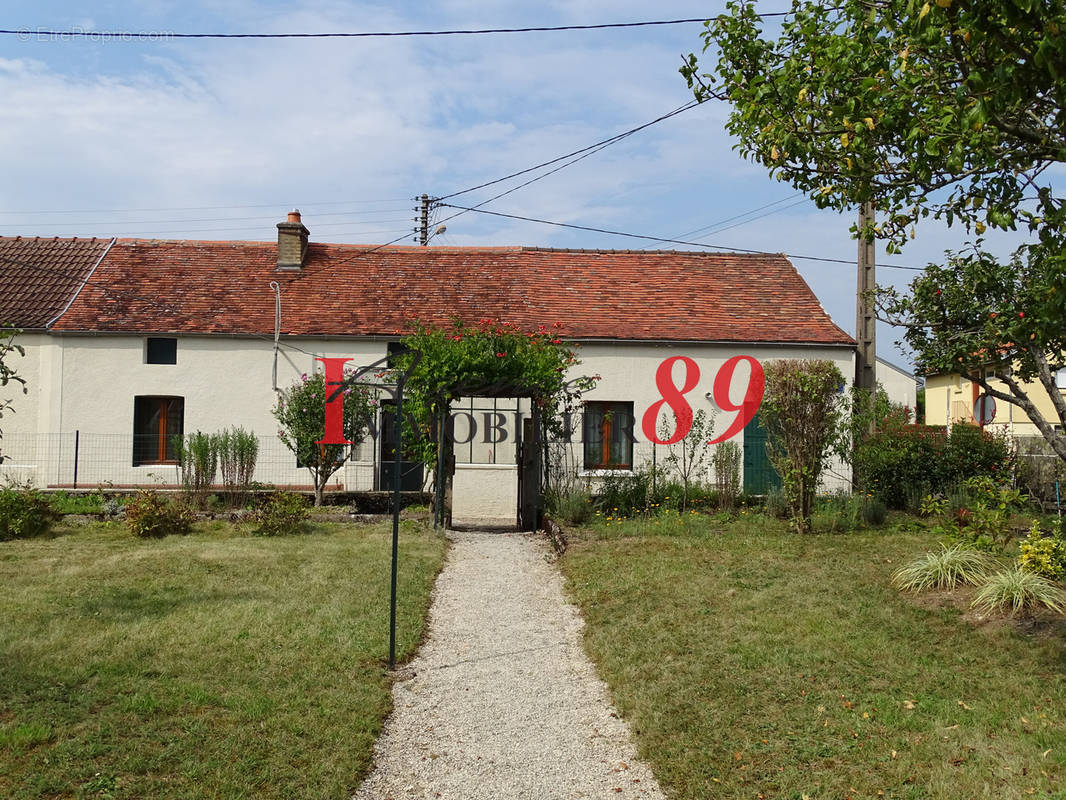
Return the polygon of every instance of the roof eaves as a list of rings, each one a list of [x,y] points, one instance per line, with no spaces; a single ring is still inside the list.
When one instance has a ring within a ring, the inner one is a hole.
[[[814,347],[834,347],[853,348],[857,345],[849,336],[847,340],[766,340],[744,339],[679,339],[645,338],[599,337],[563,336],[565,340],[575,342],[597,344],[622,344],[627,343],[642,344],[689,345],[740,345]]]

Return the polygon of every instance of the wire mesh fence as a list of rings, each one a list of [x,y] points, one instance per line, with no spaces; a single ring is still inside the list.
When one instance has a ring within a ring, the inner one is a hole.
[[[181,470],[176,462],[145,463],[138,458],[133,435],[75,432],[34,434],[6,433],[0,443],[0,479],[33,485],[43,488],[93,488],[97,487],[130,488],[144,487],[173,488],[182,486]],[[257,483],[285,488],[311,489],[312,484],[309,472],[298,465],[294,454],[275,436],[257,436],[258,452],[252,480]],[[369,439],[350,449],[340,469],[330,478],[327,489],[349,491],[373,491],[381,488],[383,476],[377,441]],[[221,474],[216,474],[216,482],[221,485]]]

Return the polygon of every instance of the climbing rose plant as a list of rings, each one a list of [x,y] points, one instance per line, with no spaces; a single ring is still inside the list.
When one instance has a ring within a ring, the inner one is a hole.
[[[485,319],[470,325],[456,318],[450,325],[439,326],[413,317],[409,324],[411,332],[403,341],[408,351],[397,356],[393,366],[399,372],[410,370],[404,398],[405,421],[409,419],[418,427],[414,434],[409,430],[405,440],[423,462],[435,467],[437,460],[437,443],[433,423],[448,410],[452,401],[462,396],[531,396],[541,414],[548,434],[561,432],[561,415],[573,410],[582,393],[592,388],[598,376],[568,380],[565,373],[580,363],[571,347],[559,335],[559,324],[538,326],[535,331],[523,331],[518,325]],[[415,352],[421,355],[416,364]]]

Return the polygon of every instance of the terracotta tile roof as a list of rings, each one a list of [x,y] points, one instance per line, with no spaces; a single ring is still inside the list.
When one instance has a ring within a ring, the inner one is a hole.
[[[42,329],[64,309],[105,252],[112,240],[66,238],[46,238],[0,237],[0,325],[12,325],[24,329]]]
[[[302,272],[277,271],[275,243],[119,240],[106,256],[88,286],[55,326],[58,330],[250,334],[273,335],[275,306],[271,280],[282,286],[282,334],[326,336],[393,335],[403,330],[409,314],[444,323],[457,315],[470,323],[484,318],[515,323],[527,329],[559,321],[567,338],[852,344],[854,340],[832,322],[792,264],[782,255],[745,255],[679,252],[558,250],[527,248],[375,247],[312,243]]]

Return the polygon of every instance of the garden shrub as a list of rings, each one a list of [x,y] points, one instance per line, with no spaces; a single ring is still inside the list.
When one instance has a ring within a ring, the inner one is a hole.
[[[718,506],[721,510],[730,511],[735,507],[740,493],[740,471],[742,460],[742,451],[740,445],[734,441],[728,441],[717,444],[712,455],[712,464],[714,472]]]
[[[876,430],[858,441],[853,450],[853,461],[858,487],[862,492],[872,494],[890,508],[916,510],[922,497],[929,494],[946,493],[971,476],[989,476],[1004,481],[1012,472],[1014,459],[1007,439],[972,425],[954,424],[949,435],[942,428],[910,424],[907,409],[895,406],[877,424]]]
[[[205,504],[207,492],[214,480],[217,468],[220,438],[217,434],[209,434],[198,431],[176,440],[178,457],[180,464],[182,479],[186,492],[190,493],[201,507]]]
[[[194,517],[192,510],[185,504],[163,496],[151,491],[142,491],[126,504],[126,525],[133,534],[140,538],[159,538],[171,535],[183,535],[189,533]]]
[[[238,426],[231,429],[227,428],[217,434],[218,458],[222,479],[232,504],[236,505],[248,491],[253,477],[258,456],[259,444],[258,438],[252,433]]]
[[[954,424],[947,438],[945,455],[947,460],[948,482],[959,482],[972,477],[986,476],[998,483],[1004,483],[1011,480],[1016,459],[1013,446],[1004,433],[994,433],[975,425],[963,424]]]
[[[569,491],[547,491],[545,498],[546,506],[549,513],[556,521],[572,525],[582,525],[590,520],[593,515],[592,499],[588,492],[577,489],[573,489]]]
[[[1028,571],[1052,580],[1062,580],[1066,575],[1066,542],[1058,532],[1047,533],[1042,530],[1038,521],[1034,521],[1027,537],[1019,545],[1020,554],[1017,565]]]
[[[8,486],[0,489],[0,540],[27,538],[42,535],[49,531],[53,523],[59,519],[60,515],[46,497],[36,490],[28,488],[20,488]]]
[[[948,500],[927,496],[921,503],[922,511],[939,516],[939,523],[933,528],[933,532],[982,550],[995,550],[1006,544],[1013,534],[1010,525],[1011,515],[1024,506],[1024,497],[1016,490],[1001,486],[988,476],[976,476],[965,481],[961,487],[970,501],[964,506],[958,506]]]
[[[306,498],[299,494],[290,492],[274,492],[265,505],[256,511],[253,518],[256,524],[253,534],[265,536],[274,536],[306,533],[308,529],[307,521],[309,514]]]
[[[652,494],[652,483],[647,472],[639,468],[631,473],[622,471],[612,472],[604,476],[595,496],[594,504],[599,511],[614,516],[632,516],[635,512],[646,510]]]
[[[842,451],[846,437],[844,396],[841,391],[845,381],[838,367],[827,360],[777,360],[764,363],[765,391],[759,413],[760,423],[767,431],[767,456],[781,479],[785,497],[789,505],[791,526],[798,533],[810,532],[816,490],[829,454]]]

